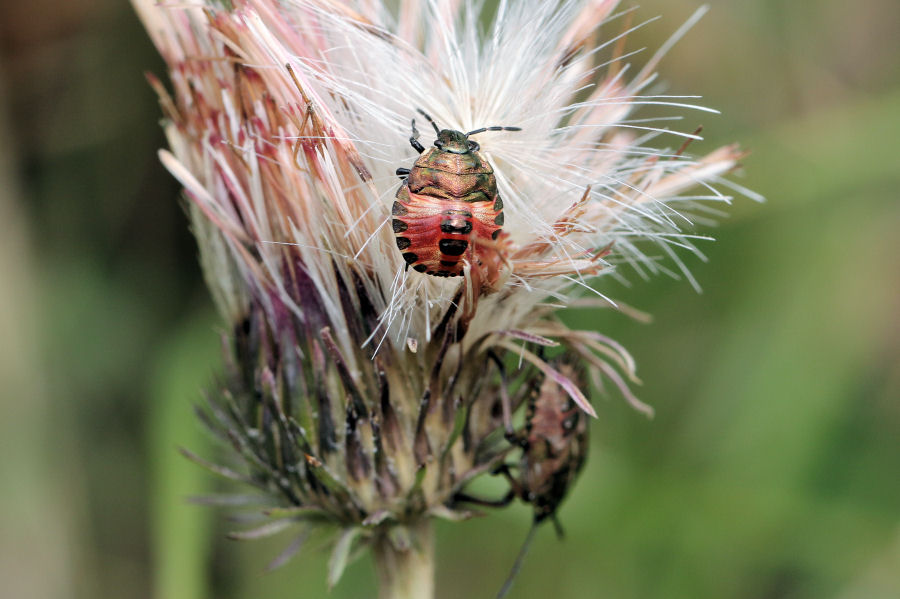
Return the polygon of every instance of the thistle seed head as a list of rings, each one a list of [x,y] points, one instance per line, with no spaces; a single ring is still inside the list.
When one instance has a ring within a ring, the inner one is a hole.
[[[741,155],[733,145],[696,158],[667,145],[698,137],[667,128],[667,117],[650,122],[634,114],[642,105],[706,112],[690,98],[659,94],[654,71],[664,48],[634,69],[624,48],[632,11],[615,12],[617,0],[502,1],[492,23],[482,31],[481,2],[401,1],[396,13],[377,2],[330,0],[236,0],[227,6],[216,2],[132,0],[168,66],[173,92],[151,77],[161,102],[170,150],[161,151],[162,162],[184,187],[207,281],[220,312],[230,324],[228,379],[204,418],[241,455],[245,472],[218,469],[256,486],[275,506],[268,514],[277,521],[336,524],[342,549],[427,517],[464,518],[470,511],[459,499],[466,483],[520,453],[523,476],[539,460],[568,472],[540,483],[564,483],[548,509],[555,510],[583,459],[586,423],[582,413],[597,415],[585,395],[584,378],[613,383],[640,412],[651,413],[627,387],[636,378],[634,361],[620,345],[596,331],[571,330],[554,315],[557,310],[596,293],[589,281],[607,274],[663,272],[660,253],[681,264],[672,248],[693,250],[691,226],[708,218],[708,204],[730,200],[715,188]],[[492,166],[505,221],[495,240],[478,240],[461,277],[435,277],[410,269],[391,229],[397,167],[411,167],[417,158],[406,137],[420,106],[447,132],[477,132],[480,155]],[[512,413],[528,404],[545,416],[520,432],[526,444],[509,444]],[[598,305],[619,307],[598,293]],[[579,454],[565,443],[579,438]]]

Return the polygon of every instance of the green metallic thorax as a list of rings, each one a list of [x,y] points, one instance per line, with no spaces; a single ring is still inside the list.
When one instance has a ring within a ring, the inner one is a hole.
[[[430,148],[418,158],[408,177],[408,185],[411,192],[436,197],[460,199],[467,201],[493,201],[497,193],[496,180],[491,165],[476,151],[467,148],[465,152],[450,151],[446,146]]]

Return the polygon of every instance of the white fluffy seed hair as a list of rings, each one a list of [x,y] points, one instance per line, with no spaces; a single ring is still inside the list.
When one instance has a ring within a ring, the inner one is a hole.
[[[337,138],[359,153],[372,181],[353,185],[334,172],[318,174],[306,184],[320,196],[299,199],[309,204],[308,222],[258,228],[273,235],[257,239],[261,254],[272,256],[270,275],[277,279],[277,244],[294,244],[303,251],[312,278],[326,295],[335,288],[330,267],[346,268],[334,255],[364,262],[372,278],[366,283],[373,298],[381,297],[382,326],[371,342],[392,342],[398,349],[409,338],[426,340],[460,284],[460,278],[440,279],[406,270],[390,229],[390,210],[399,182],[394,173],[397,167],[411,167],[417,155],[407,141],[413,116],[426,148],[435,133],[415,109],[427,111],[440,127],[466,131],[493,125],[522,127],[521,131],[486,132],[475,136],[495,170],[512,250],[512,271],[502,291],[481,298],[468,338],[476,341],[489,331],[526,330],[544,315],[547,302],[564,305],[589,288],[585,281],[598,273],[584,257],[606,246],[612,247],[601,275],[627,264],[642,277],[665,270],[670,261],[693,282],[674,249],[682,248],[701,256],[692,243],[694,224],[705,224],[716,215],[709,202],[730,202],[713,184],[753,195],[720,177],[737,165],[739,150],[728,146],[699,159],[675,150],[686,140],[700,137],[668,128],[683,110],[716,112],[695,104],[696,97],[657,95],[652,88],[658,59],[704,14],[702,8],[637,69],[628,63],[635,54],[621,50],[626,34],[647,22],[631,26],[631,9],[615,13],[619,0],[501,1],[491,22],[483,30],[483,3],[475,0],[402,1],[396,13],[377,1],[341,2],[334,0],[245,0],[234,4],[246,43],[230,41],[239,59],[280,84],[271,86],[279,101],[301,106],[305,100],[293,85],[284,65],[292,66],[314,109]],[[636,109],[647,104],[671,108],[675,114],[647,120],[633,116]],[[531,248],[527,264],[517,269],[516,250]],[[548,266],[536,277],[535,263]],[[136,0],[140,10],[150,10],[143,0]],[[679,195],[692,187],[700,193]],[[258,213],[261,223],[272,216]],[[585,201],[574,207],[589,188]],[[293,141],[297,133],[284,132]]]

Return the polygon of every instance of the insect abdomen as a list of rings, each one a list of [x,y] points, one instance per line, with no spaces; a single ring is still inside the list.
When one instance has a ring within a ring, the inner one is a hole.
[[[490,188],[493,174],[485,173],[464,175],[475,180],[463,183],[453,178],[462,176],[436,172],[447,177],[434,176],[433,169],[414,167],[409,180],[416,179],[414,184],[406,183],[398,190],[392,211],[392,224],[398,246],[406,263],[419,272],[442,277],[461,276],[467,261],[471,263],[475,260],[481,246],[488,245],[497,238],[503,224],[502,202]],[[492,177],[490,182],[484,180],[486,175]]]

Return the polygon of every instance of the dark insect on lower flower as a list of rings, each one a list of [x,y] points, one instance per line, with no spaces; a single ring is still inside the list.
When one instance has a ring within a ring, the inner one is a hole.
[[[479,153],[480,145],[468,137],[486,131],[520,131],[520,127],[483,127],[466,133],[449,129],[440,129],[431,117],[420,109],[420,113],[431,123],[437,135],[433,148],[427,151],[418,140],[418,132],[413,118],[410,145],[421,154],[411,169],[400,168],[395,172],[405,180],[396,194],[392,210],[392,224],[397,244],[408,266],[419,272],[440,277],[462,276],[466,265],[477,265],[484,250],[494,247],[504,225],[503,202],[499,195],[492,165]]]
[[[526,415],[524,425],[520,431],[513,430],[511,414],[516,406],[507,393],[503,363],[495,353],[490,355],[502,373],[501,400],[507,440],[523,450],[517,465],[502,464],[495,472],[506,477],[510,484],[510,491],[499,501],[484,500],[461,494],[457,496],[458,500],[493,506],[503,506],[518,498],[533,506],[534,514],[531,528],[508,578],[498,595],[498,599],[506,595],[520,567],[538,525],[552,518],[558,537],[564,533],[555,513],[569,491],[586,460],[588,448],[588,418],[554,377],[546,376],[539,382],[532,380],[530,389],[525,390]],[[570,380],[581,380],[581,374],[563,358],[557,360],[556,370]],[[518,470],[514,476],[512,469]]]
[[[551,517],[558,531],[562,531],[555,515],[557,510],[584,464],[588,447],[588,423],[586,415],[559,384],[550,377],[545,377],[539,389],[532,393],[528,400],[525,426],[523,432],[512,434],[512,441],[520,445],[523,451],[519,466],[519,478],[512,478],[508,466],[501,470],[511,481],[511,493],[534,506],[534,522],[538,524]],[[571,380],[581,379],[572,367],[564,363],[558,367],[558,371]]]

